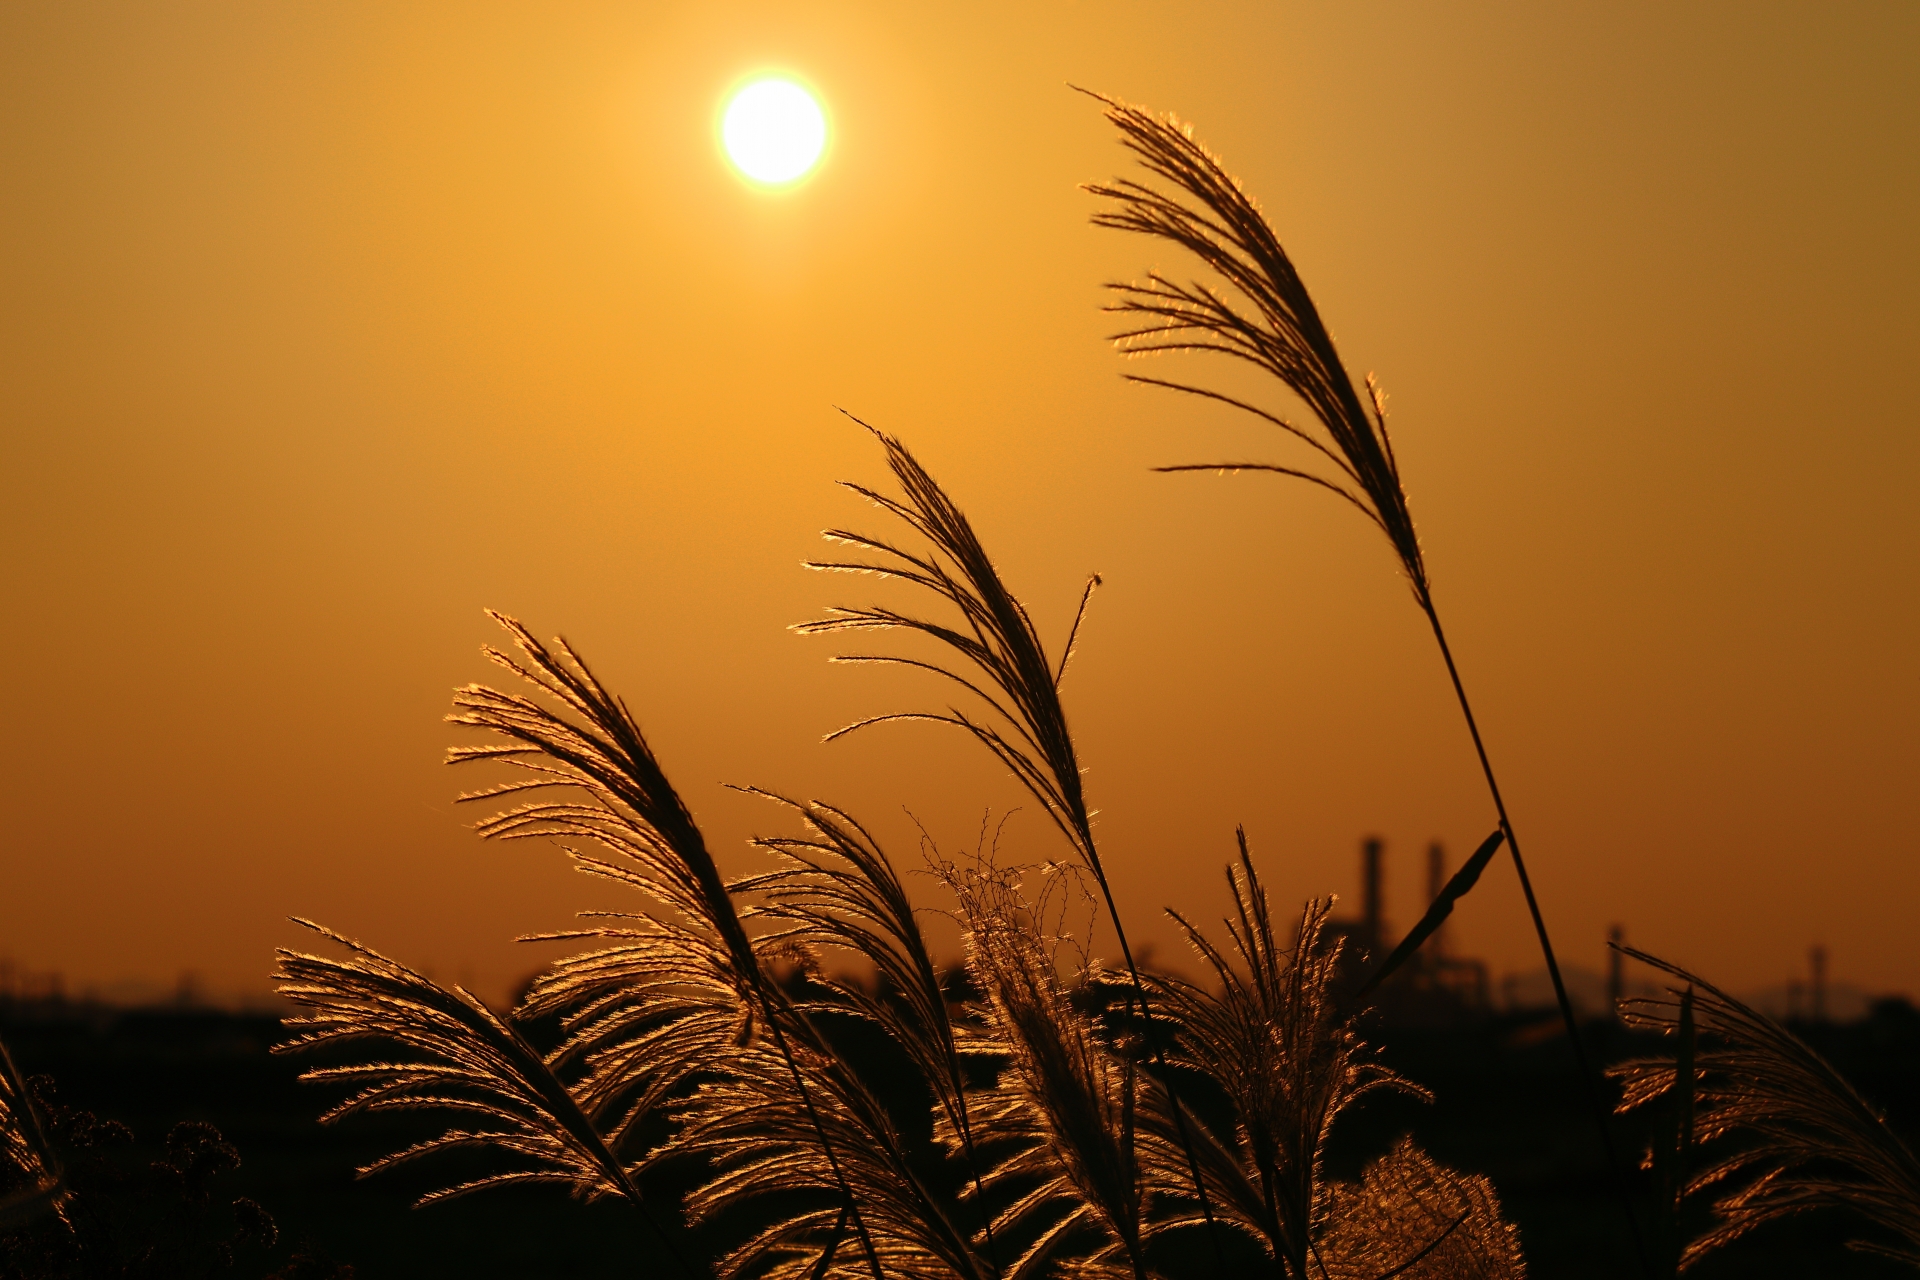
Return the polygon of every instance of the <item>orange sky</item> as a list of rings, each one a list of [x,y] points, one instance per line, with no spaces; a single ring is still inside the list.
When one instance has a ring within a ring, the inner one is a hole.
[[[859,714],[919,704],[934,691],[909,676],[827,666],[831,645],[784,629],[870,587],[801,571],[824,525],[872,519],[832,481],[881,478],[877,452],[833,405],[902,434],[965,504],[1057,645],[1087,571],[1105,574],[1068,690],[1117,891],[1139,934],[1169,944],[1162,904],[1214,918],[1235,822],[1244,822],[1277,897],[1355,891],[1358,836],[1388,837],[1391,920],[1412,921],[1427,838],[1464,853],[1494,822],[1439,663],[1383,541],[1337,504],[1283,481],[1149,475],[1149,465],[1268,450],[1253,425],[1120,382],[1099,283],[1180,262],[1154,245],[1091,229],[1080,182],[1114,175],[1124,156],[1075,82],[1183,114],[1264,202],[1355,370],[1379,371],[1439,598],[1564,956],[1597,969],[1606,925],[1736,987],[1784,980],[1824,941],[1836,981],[1920,991],[1912,918],[1920,893],[1920,570],[1912,371],[1920,344],[1920,9],[1898,5],[1323,6],[247,3],[0,9],[0,598],[14,646],[1,774],[0,957],[85,984],[197,972],[212,992],[256,991],[298,913],[497,994],[536,958],[507,939],[615,900],[542,848],[481,845],[448,802],[463,780],[439,766],[450,686],[482,675],[489,604],[574,640],[630,701],[719,848],[773,821],[719,783],[745,781],[850,805],[912,855],[910,810],[952,847],[1017,792],[973,750],[913,726],[822,747],[818,736]],[[789,66],[822,88],[837,128],[829,165],[801,191],[769,198],[731,177],[713,145],[717,95],[758,66]],[[1505,862],[1455,915],[1457,943],[1505,970],[1538,964]],[[1058,853],[1032,806],[1011,828],[1021,854]]]

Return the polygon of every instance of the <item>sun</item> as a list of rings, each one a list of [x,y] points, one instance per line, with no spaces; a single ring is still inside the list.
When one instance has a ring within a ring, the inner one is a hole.
[[[721,125],[721,139],[728,158],[745,177],[759,184],[778,186],[794,183],[816,168],[827,141],[827,122],[820,103],[808,89],[785,75],[754,78],[735,92],[727,103]]]

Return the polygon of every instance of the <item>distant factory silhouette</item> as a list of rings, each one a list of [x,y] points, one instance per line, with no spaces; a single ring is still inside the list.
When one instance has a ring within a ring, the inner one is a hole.
[[[1496,984],[1484,960],[1456,953],[1450,922],[1442,924],[1405,966],[1378,990],[1376,1004],[1391,1021],[1429,1024],[1487,1015],[1550,1008],[1554,999],[1545,969],[1503,975]],[[1330,920],[1326,936],[1342,940],[1350,983],[1357,988],[1375,963],[1398,943],[1404,931],[1387,921],[1385,893],[1387,847],[1384,838],[1368,835],[1359,842],[1359,912]],[[1807,975],[1747,994],[1748,1002],[1773,1017],[1796,1021],[1851,1021],[1864,1015],[1872,1001],[1868,993],[1851,985],[1830,983],[1828,948],[1816,944],[1809,949]],[[1657,985],[1632,974],[1626,957],[1609,945],[1625,942],[1625,927],[1615,924],[1607,932],[1601,969],[1563,960],[1563,976],[1576,1009],[1586,1017],[1611,1017],[1621,998],[1654,994]],[[1444,844],[1436,839],[1426,846],[1426,897],[1407,915],[1413,920],[1440,894],[1451,873]]]

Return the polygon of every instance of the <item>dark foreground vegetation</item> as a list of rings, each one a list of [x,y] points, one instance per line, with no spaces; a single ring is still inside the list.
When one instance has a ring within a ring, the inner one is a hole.
[[[42,1007],[0,1011],[0,1033],[24,1073],[52,1075],[63,1101],[125,1125],[135,1140],[114,1157],[129,1165],[168,1158],[164,1138],[181,1122],[212,1125],[239,1152],[240,1164],[210,1180],[212,1198],[250,1197],[272,1216],[280,1236],[274,1247],[242,1246],[232,1268],[176,1273],[323,1278],[345,1263],[356,1280],[458,1277],[593,1277],[659,1273],[629,1216],[618,1205],[582,1206],[555,1190],[521,1190],[414,1211],[411,1206],[430,1181],[402,1176],[355,1180],[353,1169],[432,1131],[429,1126],[394,1116],[346,1126],[319,1126],[312,1089],[297,1084],[298,1065],[268,1052],[282,1034],[276,1018],[174,1010],[122,1011]],[[1611,1190],[1568,1076],[1568,1054],[1543,1013],[1488,1017],[1445,1027],[1384,1027],[1379,1034],[1390,1065],[1434,1090],[1431,1105],[1384,1098],[1360,1108],[1335,1140],[1331,1163],[1346,1177],[1406,1132],[1445,1163],[1491,1176],[1536,1277],[1629,1276],[1635,1269],[1615,1222]],[[1859,1085],[1903,1133],[1920,1132],[1920,1012],[1894,1001],[1854,1025],[1795,1024],[1792,1028]],[[1852,1224],[1831,1212],[1767,1230],[1690,1273],[1703,1277],[1898,1276],[1905,1269],[1843,1249]],[[1607,1023],[1591,1023],[1586,1030],[1603,1061],[1630,1056],[1652,1044]],[[33,1275],[3,1252],[5,1274]],[[239,1225],[229,1219],[211,1224],[224,1237]],[[306,1254],[309,1270],[295,1270],[295,1255]]]

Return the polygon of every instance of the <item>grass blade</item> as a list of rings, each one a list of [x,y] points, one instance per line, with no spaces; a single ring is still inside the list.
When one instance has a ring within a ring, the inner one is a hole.
[[[1505,840],[1505,829],[1496,829],[1447,883],[1420,921],[1385,959],[1353,997],[1356,1002],[1364,999],[1413,955],[1450,915],[1456,902],[1474,887],[1483,871]]]

